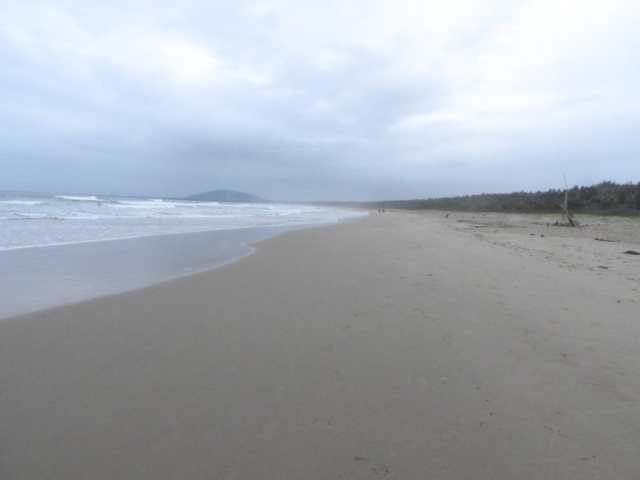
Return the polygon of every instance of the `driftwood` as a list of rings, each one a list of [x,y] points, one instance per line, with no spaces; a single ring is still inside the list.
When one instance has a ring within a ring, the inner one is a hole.
[[[562,210],[562,218],[561,225],[566,226],[568,222],[571,227],[577,226],[577,221],[573,220],[573,215],[569,212],[568,207],[568,191],[565,192],[564,202],[560,200],[557,200],[557,204]]]

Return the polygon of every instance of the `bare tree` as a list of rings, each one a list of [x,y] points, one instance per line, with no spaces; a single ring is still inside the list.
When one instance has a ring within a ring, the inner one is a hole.
[[[563,175],[565,185],[565,189],[564,202],[558,198],[557,202],[558,206],[562,209],[562,218],[561,225],[566,226],[567,224],[574,228],[578,223],[573,219],[573,215],[569,212],[568,205],[568,187],[566,179],[566,176]]]
[[[568,207],[568,191],[565,190],[564,202],[558,198],[557,203],[562,210],[562,218],[561,225],[565,225],[568,223],[571,227],[575,227],[576,223],[573,218],[573,215],[569,212]]]

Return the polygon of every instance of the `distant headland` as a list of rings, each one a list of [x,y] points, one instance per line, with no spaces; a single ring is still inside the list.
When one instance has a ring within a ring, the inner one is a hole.
[[[222,202],[253,203],[263,203],[269,201],[265,199],[248,193],[228,190],[217,190],[191,195],[184,198],[187,200],[211,201]]]

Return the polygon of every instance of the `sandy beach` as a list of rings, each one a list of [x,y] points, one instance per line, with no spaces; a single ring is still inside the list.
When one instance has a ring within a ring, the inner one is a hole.
[[[575,229],[547,226],[558,217],[525,215],[389,212],[346,223],[289,232],[259,242],[253,254],[221,267],[138,290],[24,315],[0,322],[0,479],[532,479],[638,479],[640,468],[640,258],[625,251],[640,251],[640,223],[636,220],[596,217],[579,219],[585,227]]]

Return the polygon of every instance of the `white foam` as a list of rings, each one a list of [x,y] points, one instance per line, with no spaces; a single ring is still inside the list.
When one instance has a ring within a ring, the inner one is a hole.
[[[1,200],[0,204],[5,205],[20,205],[29,206],[40,205],[44,202],[33,200]]]
[[[168,209],[177,207],[173,204],[155,202],[119,202],[115,203],[105,203],[104,205],[108,207],[125,209],[123,208],[134,209]]]
[[[74,201],[98,201],[98,198],[95,196],[66,196],[60,195],[62,196],[56,196],[56,198],[64,199]]]
[[[80,196],[0,193],[0,250],[30,247],[147,236],[245,228],[311,224],[332,222],[360,214],[337,209],[299,205],[225,203],[178,200],[147,199],[112,197]]]

